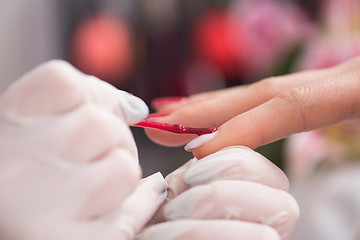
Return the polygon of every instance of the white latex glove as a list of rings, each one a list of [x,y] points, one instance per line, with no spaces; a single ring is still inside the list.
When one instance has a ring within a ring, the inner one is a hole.
[[[0,100],[0,239],[5,240],[92,240],[132,239],[155,212],[166,196],[166,184],[160,173],[156,174],[140,182],[141,170],[139,166],[136,146],[128,125],[139,121],[147,116],[148,110],[142,100],[123,91],[118,90],[94,77],[83,74],[67,63],[59,60],[54,60],[38,67],[13,84]]]
[[[263,156],[246,147],[234,146],[222,150],[199,160],[193,159],[167,177],[169,197],[170,199],[163,209],[163,215],[168,222],[157,224],[145,230],[140,237],[141,240],[183,240],[214,240],[222,239],[231,240],[235,239],[270,240],[287,239],[293,228],[299,216],[299,208],[294,198],[288,193],[289,183],[287,178],[283,172]]]

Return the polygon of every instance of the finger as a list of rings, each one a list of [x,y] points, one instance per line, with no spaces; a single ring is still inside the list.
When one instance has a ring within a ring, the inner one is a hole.
[[[156,173],[142,180],[132,195],[126,199],[117,213],[106,221],[112,222],[112,229],[108,235],[108,239],[124,239],[130,240],[134,239],[135,234],[139,232],[154,214],[159,207],[164,201],[166,199],[167,193],[166,189],[167,185],[161,173]]]
[[[162,204],[149,223],[149,225],[156,224],[165,221],[163,214],[163,208],[166,204],[167,202],[180,194],[186,190],[189,189],[189,186],[185,185],[183,179],[183,175],[186,170],[196,161],[198,160],[195,159],[191,159],[183,165],[168,175],[165,179],[167,183],[167,197],[163,204]]]
[[[260,240],[280,240],[279,235],[271,228],[267,226],[253,223],[239,221],[219,220],[179,220],[155,225],[147,229],[140,235],[138,239],[143,240],[216,240],[220,239],[233,240],[243,239]]]
[[[118,209],[121,204],[125,204],[126,200],[136,187],[141,175],[141,169],[137,162],[133,160],[133,156],[127,150],[119,148],[115,148],[103,157],[85,168],[75,176],[69,189],[86,193],[82,202],[82,206],[76,216],[81,219],[93,220],[102,218]],[[72,193],[68,193],[73,196],[76,192]]]
[[[224,124],[218,130],[217,134],[207,143],[195,140],[186,148],[192,151],[197,158],[201,158],[227,146],[236,145],[243,145],[253,148],[281,139],[296,133],[318,129],[345,120],[359,117],[360,113],[360,96],[358,92],[360,88],[360,83],[358,79],[360,70],[356,70],[348,73],[337,75],[331,78],[323,79],[315,81],[301,87],[291,89],[285,92],[265,103],[257,107],[237,116]]]
[[[77,109],[77,110],[66,115],[62,118],[58,119],[54,125],[49,126],[56,129],[45,134],[50,134],[46,138],[62,143],[54,147],[60,149],[60,155],[65,160],[77,162],[87,162],[98,158],[109,150],[115,147],[121,147],[128,150],[132,154],[134,159],[137,159],[137,152],[135,143],[131,132],[125,123],[113,115],[99,108],[91,106],[87,106]],[[53,131],[57,134],[56,136]]]
[[[234,181],[225,180],[214,182],[210,184],[194,187],[178,196],[168,203],[164,210],[164,215],[168,220],[189,219],[234,219],[238,220],[264,224],[272,227],[278,231],[282,239],[286,239],[293,228],[299,216],[299,209],[297,203],[291,195],[284,191],[266,186],[257,183],[245,181]]]
[[[189,169],[187,169],[183,177],[185,184],[191,187],[212,182],[218,180],[243,180],[255,182],[286,191],[289,189],[289,181],[285,174],[274,164],[260,154],[246,147],[240,146],[232,146],[219,151],[195,162]]]
[[[152,100],[151,103],[152,107],[154,108],[156,112],[161,113],[168,113],[172,112],[176,109],[189,103],[189,98],[185,97],[164,97],[160,98],[157,98]]]
[[[208,100],[219,95],[229,91],[229,89],[222,89],[224,90],[211,91],[192,95],[188,97],[169,97],[157,98],[152,100],[151,104],[156,111],[159,112],[164,112],[168,113],[172,112],[181,107],[199,102]]]
[[[183,176],[187,169],[197,161],[196,159],[191,159],[183,165],[168,175],[165,179],[168,185],[168,199],[171,199],[175,197],[183,192],[189,188],[190,187],[185,185],[183,180]]]
[[[85,75],[66,62],[59,60],[53,60],[39,66],[25,75],[8,89],[1,101],[3,103],[1,107],[9,110],[15,111],[20,115],[30,116],[59,114],[70,111],[79,106],[85,104],[94,104],[111,112],[124,119],[129,125],[140,121],[148,115],[148,109],[143,101],[136,97],[123,91],[118,90],[110,85],[92,76]]]
[[[192,104],[187,104],[166,117],[158,120],[162,122],[174,124],[180,124],[191,127],[218,127],[230,119],[236,116],[260,105],[273,98],[282,92],[292,88],[301,86],[312,81],[320,79],[325,79],[336,74],[339,74],[359,68],[359,64],[360,60],[355,59],[339,66],[327,69],[302,72],[278,77],[272,77],[251,85],[232,88],[222,92],[203,101],[196,101]],[[153,141],[163,145],[172,146],[177,146],[186,143],[195,138],[195,135],[178,135],[171,133],[151,129],[147,129],[146,133]]]

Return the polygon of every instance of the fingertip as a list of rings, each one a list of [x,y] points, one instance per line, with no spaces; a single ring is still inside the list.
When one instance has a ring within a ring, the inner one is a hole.
[[[223,138],[224,134],[221,129],[220,127],[217,131],[211,134],[205,134],[197,138],[190,142],[185,146],[185,150],[190,151],[192,152],[195,158],[200,159],[201,159],[222,149],[223,148],[232,145],[227,145],[225,141],[223,141]]]
[[[149,110],[147,106],[143,100],[131,94],[124,91],[118,90],[119,98],[119,104],[126,122],[127,122],[128,125],[136,124],[135,123],[139,122],[147,117],[149,113]]]
[[[188,102],[188,99],[185,97],[163,97],[161,98],[156,98],[151,101],[151,104],[154,109],[158,112],[171,112],[184,105]]]
[[[196,137],[196,135],[190,134],[178,134],[160,130],[146,128],[145,131],[146,135],[154,142],[161,145],[171,147],[175,147],[183,145],[187,143]],[[177,124],[182,123],[181,119],[176,115],[172,114],[170,114],[165,117],[162,117],[155,120],[158,122],[172,124]]]
[[[217,133],[217,131],[214,132],[209,134],[205,134],[197,137],[188,143],[184,148],[187,151],[191,151],[197,148],[199,148],[207,143],[213,139]]]

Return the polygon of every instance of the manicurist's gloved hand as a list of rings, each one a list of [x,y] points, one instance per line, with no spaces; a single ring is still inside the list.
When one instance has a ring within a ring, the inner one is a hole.
[[[233,240],[243,239],[260,240],[284,240],[288,238],[299,216],[299,208],[294,198],[288,193],[289,181],[283,172],[266,158],[249,148],[240,146],[234,146],[223,149],[200,160],[193,159],[166,177],[169,186],[168,191],[168,201],[158,213],[157,218],[158,223],[146,229],[140,236],[140,240],[216,240],[220,239]]]
[[[0,239],[9,240],[99,240],[132,239],[155,212],[166,196],[166,184],[160,173],[141,180],[141,170],[139,166],[136,145],[128,126],[145,118],[149,112],[146,105],[138,98],[117,89],[94,77],[83,74],[65,62],[56,60],[44,64],[25,75],[11,86],[0,99]]]
[[[346,120],[360,120],[360,83],[359,79],[360,71],[360,56],[347,62],[331,68],[318,70],[308,71],[277,77],[269,78],[247,86],[242,86],[229,89],[196,95],[163,104],[167,101],[157,101],[156,107],[159,112],[172,112],[169,116],[158,120],[163,122],[181,124],[191,127],[219,127],[216,134],[201,136],[186,146],[187,150],[192,152],[199,159],[228,146],[237,145],[242,145],[255,148],[289,136],[293,134],[325,127]],[[169,133],[152,130],[147,130],[148,135],[156,142],[166,145],[179,145],[187,143],[195,136],[179,136]]]

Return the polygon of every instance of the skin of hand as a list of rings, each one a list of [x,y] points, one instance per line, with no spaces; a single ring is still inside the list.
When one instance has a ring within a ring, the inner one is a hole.
[[[346,120],[359,120],[360,114],[360,56],[339,65],[326,69],[306,71],[293,74],[269,78],[250,85],[237,87],[219,91],[194,95],[176,104],[172,103],[168,106],[155,106],[159,112],[172,112],[168,116],[158,120],[162,122],[181,124],[185,126],[198,127],[218,127],[217,133],[209,136],[204,135],[197,138],[185,147],[188,151],[192,151],[195,157],[199,159],[228,146],[235,145],[244,145],[253,149],[258,147],[300,132],[308,131],[328,126]],[[180,136],[170,133],[147,129],[147,134],[153,141],[165,145],[174,146],[184,144],[194,139],[194,135]]]
[[[138,163],[137,148],[128,126],[145,118],[148,114],[147,106],[138,98],[117,89],[94,77],[83,74],[64,61],[54,60],[41,65],[25,75],[11,86],[0,99],[0,238],[6,240],[44,240],[53,239],[58,240],[101,239],[105,240],[122,239],[133,239],[134,235],[143,227],[166,198],[166,183],[159,173],[140,181],[141,171]]]
[[[299,216],[299,210],[296,200],[288,193],[289,181],[283,172],[271,162],[261,155],[247,147],[239,146],[233,146],[221,150],[202,159],[198,160],[194,158],[165,178],[168,183],[168,200],[163,206],[162,212],[163,219],[158,218],[159,223],[144,230],[138,239],[143,240],[193,240],[237,239],[268,240],[284,240],[288,238]]]

